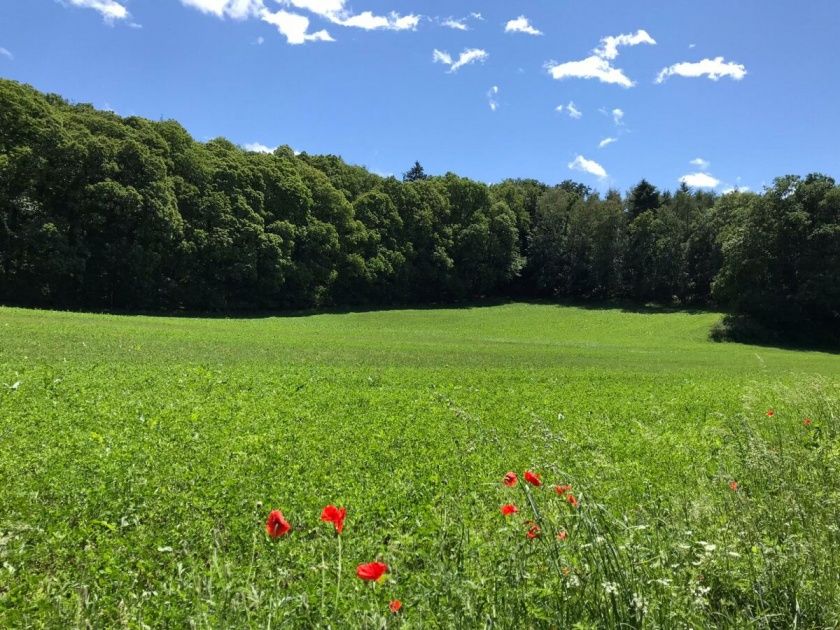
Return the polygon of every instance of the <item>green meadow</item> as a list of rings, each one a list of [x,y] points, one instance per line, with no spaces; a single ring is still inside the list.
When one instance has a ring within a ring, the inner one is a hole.
[[[721,315],[704,312],[636,312],[539,304],[511,304],[476,308],[408,310],[228,319],[77,314],[0,307],[0,627],[276,627],[461,627],[478,628],[645,627],[834,628],[840,621],[840,354],[711,342],[708,333]],[[327,503],[348,508],[342,536],[318,518]],[[281,509],[293,531],[275,540],[265,535],[266,516]],[[378,584],[356,578],[356,565],[377,560],[390,568]],[[554,491],[554,484],[569,484],[580,505],[576,509]],[[525,469],[542,475],[543,487],[522,484]],[[510,489],[500,482],[507,471],[517,471],[521,483]],[[519,513],[502,517],[500,505],[515,504]],[[397,614],[387,608],[396,598],[404,604]],[[536,539],[525,535],[534,524],[540,528]]]

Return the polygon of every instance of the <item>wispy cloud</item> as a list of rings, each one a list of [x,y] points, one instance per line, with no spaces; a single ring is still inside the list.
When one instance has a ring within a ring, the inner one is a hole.
[[[607,137],[600,141],[598,145],[599,149],[603,149],[609,145],[618,141],[618,139],[614,137]]]
[[[393,12],[388,16],[375,15],[370,11],[366,11],[362,13],[345,17],[338,16],[328,17],[333,22],[342,26],[360,28],[366,30],[390,30],[399,31],[416,29],[420,20],[420,16],[416,15],[411,15],[401,16]]]
[[[698,167],[702,170],[707,170],[710,166],[710,162],[702,158],[698,157],[690,161],[690,165],[691,164]]]
[[[441,25],[445,27],[450,28],[455,30],[468,31],[469,29],[465,18],[458,19],[450,17],[445,19],[446,20],[441,21]]]
[[[468,22],[471,20],[477,21],[481,21],[484,19],[480,13],[472,13],[459,19],[451,16],[444,19],[438,18],[437,19],[441,26],[455,30],[465,31],[469,31],[470,29]]]
[[[396,31],[415,30],[420,22],[421,16],[412,14],[403,16],[393,11],[387,15],[378,15],[370,11],[354,13],[346,8],[347,0],[274,0],[284,8],[274,11],[266,7],[265,0],[180,0],[183,4],[219,18],[228,18],[238,20],[253,18],[259,19],[276,27],[290,45],[298,45],[314,41],[335,41],[332,35],[325,29],[310,33],[310,18],[300,12],[310,13],[335,25],[366,30],[391,30]],[[114,1],[112,0],[70,0],[84,2]]]
[[[435,49],[433,52],[433,62],[438,63],[442,63],[449,66],[449,72],[454,73],[462,67],[477,62],[483,62],[489,57],[489,53],[482,49],[465,49],[455,61],[448,52]]]
[[[672,76],[679,76],[691,78],[707,77],[715,82],[724,77],[729,77],[739,82],[748,74],[744,65],[725,61],[723,57],[718,57],[714,59],[704,59],[698,62],[683,62],[672,65],[661,70],[656,79],[656,83],[661,84],[668,78]]]
[[[308,11],[333,23],[341,26],[358,28],[366,30],[392,30],[399,31],[416,29],[422,17],[414,14],[402,15],[392,11],[387,15],[377,15],[369,10],[354,14],[347,7],[347,0],[276,0],[282,3],[300,10]],[[241,3],[262,2],[262,0],[227,0],[228,2]]]
[[[616,126],[623,126],[623,120],[625,115],[624,111],[618,108],[614,108],[611,113],[614,122]]]
[[[603,166],[596,162],[588,159],[581,155],[579,155],[567,165],[570,170],[582,172],[593,175],[600,179],[604,179],[607,177],[607,173]]]
[[[221,18],[225,17],[240,20],[250,17],[255,17],[259,15],[261,11],[266,10],[262,0],[181,0],[183,5],[197,9],[202,12]]]
[[[565,111],[571,118],[575,119],[579,119],[584,115],[577,107],[573,101],[571,101],[566,105],[562,105],[557,106],[555,110],[559,113]]]
[[[495,85],[490,88],[487,94],[488,102],[490,109],[495,112],[499,108],[498,96],[500,92],[500,88]]]
[[[530,20],[521,14],[518,18],[508,21],[505,27],[505,33],[522,33],[534,36],[538,36],[543,35],[543,33],[531,25]]]
[[[100,13],[106,22],[111,23],[120,20],[128,19],[131,16],[126,7],[115,0],[64,0],[72,6],[82,8],[86,8],[94,10]]]
[[[14,59],[14,55],[7,49],[2,47],[0,47],[0,56],[8,58],[9,60],[13,60]]]

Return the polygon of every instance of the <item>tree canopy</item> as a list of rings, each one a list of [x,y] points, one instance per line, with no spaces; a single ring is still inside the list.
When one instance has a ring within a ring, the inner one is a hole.
[[[624,197],[616,190],[603,195],[570,180],[553,187],[534,180],[506,180],[492,186],[451,174],[429,176],[418,162],[400,179],[379,176],[334,156],[297,155],[287,146],[268,154],[247,152],[222,138],[198,143],[176,122],[122,117],[4,80],[0,82],[0,302],[66,308],[226,310],[308,308],[336,305],[444,302],[487,296],[594,298],[723,307],[777,329],[840,329],[840,187],[827,175],[783,176],[762,193],[736,192],[719,196],[682,187],[672,195],[643,180]]]

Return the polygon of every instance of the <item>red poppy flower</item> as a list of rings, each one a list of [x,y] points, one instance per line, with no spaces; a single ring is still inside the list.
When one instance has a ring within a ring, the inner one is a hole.
[[[766,413],[766,416],[768,417],[772,417],[776,414],[775,413],[773,409],[768,409]]]
[[[515,472],[510,471],[505,474],[503,480],[504,485],[511,487],[515,486],[517,484],[518,478]]]
[[[535,523],[529,521],[529,528],[526,534],[527,538],[532,540],[538,538],[541,534],[541,530],[539,526]]]
[[[330,522],[334,524],[337,533],[341,534],[343,530],[345,517],[346,517],[346,508],[338,508],[332,505],[328,505],[322,510],[321,519],[324,522]]]
[[[566,500],[569,505],[574,508],[576,508],[579,506],[579,502],[576,497],[572,494],[571,493],[566,496]]]
[[[734,492],[738,491],[740,486],[738,482],[733,480],[729,482],[729,488]]]
[[[809,417],[808,419],[807,417],[803,419],[803,425],[807,427],[812,425],[814,423],[813,422]]]
[[[377,581],[382,578],[385,573],[387,572],[388,568],[386,564],[379,562],[371,562],[373,563],[362,564],[358,565],[356,571],[357,576],[362,579],[368,581]]]
[[[507,516],[514,514],[518,512],[518,510],[515,505],[511,504],[503,504],[500,509],[502,515]]]
[[[393,613],[395,614],[399,612],[402,606],[402,604],[400,600],[392,600],[389,605],[389,610]]]
[[[290,524],[286,520],[281,511],[275,510],[269,513],[266,523],[266,533],[272,538],[276,538],[284,536],[292,529]]]
[[[524,477],[527,482],[533,485],[538,487],[542,485],[542,482],[540,476],[530,471],[526,471],[524,474]]]
[[[563,530],[561,530],[557,535],[557,539],[561,541],[561,542],[566,540],[568,536],[568,535],[567,531]]]
[[[555,488],[556,493],[561,496],[565,495],[568,492],[572,490],[572,486],[570,485],[556,485]]]

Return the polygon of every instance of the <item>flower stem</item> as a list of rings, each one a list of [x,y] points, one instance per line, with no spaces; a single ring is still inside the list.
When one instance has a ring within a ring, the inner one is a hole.
[[[340,598],[341,581],[342,567],[342,547],[341,536],[339,533],[337,536],[338,548],[338,557],[337,580],[335,603],[336,612],[338,611],[338,607]]]

